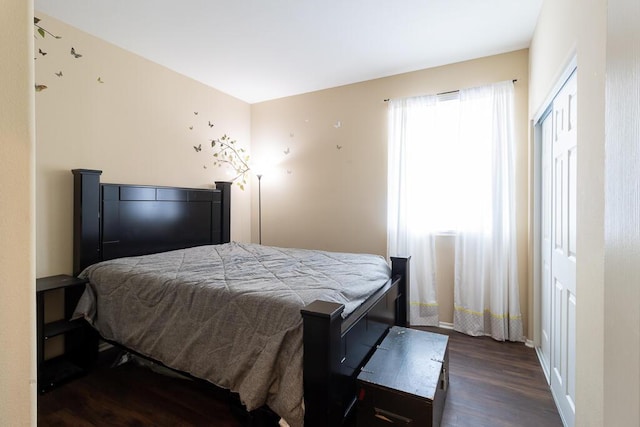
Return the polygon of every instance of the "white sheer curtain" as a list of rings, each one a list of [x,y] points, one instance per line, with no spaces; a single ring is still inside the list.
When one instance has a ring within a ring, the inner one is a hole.
[[[482,87],[460,91],[461,119],[461,138],[474,140],[482,149],[482,154],[478,153],[469,162],[477,163],[478,157],[483,160],[468,179],[468,186],[473,194],[484,194],[482,199],[465,198],[462,210],[475,213],[465,229],[457,230],[455,244],[454,329],[472,335],[489,335],[498,340],[522,341],[522,321],[519,303],[519,294],[515,213],[515,174],[514,170],[515,154],[513,131],[513,83],[509,81]],[[460,172],[467,171],[462,161]]]
[[[410,296],[409,321],[411,325],[438,326],[438,306],[436,297],[434,236],[426,226],[425,217],[430,214],[427,194],[421,192],[424,182],[428,179],[422,159],[424,160],[421,141],[426,130],[436,122],[435,97],[418,97],[389,101],[389,111],[388,134],[389,139],[388,168],[388,256],[396,256],[411,255],[410,274]]]
[[[454,95],[418,97],[389,101],[388,255],[412,254],[410,322],[415,325],[438,323],[438,309],[435,276],[434,236],[444,232],[455,233],[454,329],[472,335],[490,335],[499,340],[522,340],[522,326],[519,305],[515,224],[513,122],[513,83],[509,81],[472,89],[465,89]]]

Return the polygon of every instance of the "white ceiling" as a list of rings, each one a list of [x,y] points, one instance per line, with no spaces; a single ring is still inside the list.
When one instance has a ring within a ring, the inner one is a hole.
[[[529,46],[542,0],[181,0],[34,0],[36,12],[42,12],[125,49],[247,102],[253,103],[516,50]]]

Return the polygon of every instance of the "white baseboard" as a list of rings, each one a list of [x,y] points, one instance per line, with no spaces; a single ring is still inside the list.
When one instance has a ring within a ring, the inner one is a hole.
[[[454,324],[452,323],[439,321],[438,327],[444,329],[453,330],[454,328]],[[525,339],[525,343],[524,341],[525,346],[529,347],[530,348],[535,348],[535,345],[533,340],[529,339]],[[486,335],[489,336],[491,335]]]
[[[550,385],[550,378],[549,367],[544,363],[543,358],[540,347],[536,347],[535,349],[538,359],[540,365],[544,375],[548,385],[549,383]]]
[[[454,329],[454,327],[453,323],[445,322],[439,322],[439,325],[438,325],[440,328],[452,330]]]

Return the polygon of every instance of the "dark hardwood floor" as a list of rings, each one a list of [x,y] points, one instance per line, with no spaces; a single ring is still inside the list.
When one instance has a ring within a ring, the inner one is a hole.
[[[228,394],[199,382],[162,375],[132,363],[112,368],[104,362],[87,375],[38,397],[38,426],[209,426],[232,427],[244,425],[240,417],[230,408]],[[497,342],[489,338],[473,338],[452,331],[433,328],[423,328],[435,332],[450,335],[450,384],[442,422],[442,427],[474,427],[493,426],[544,427],[563,426],[534,351],[522,344]]]
[[[453,331],[434,328],[420,328],[430,331],[449,335],[449,358],[450,384],[442,420],[442,427],[507,427],[550,427],[563,426],[535,351],[521,343],[498,342],[488,337],[470,337]]]

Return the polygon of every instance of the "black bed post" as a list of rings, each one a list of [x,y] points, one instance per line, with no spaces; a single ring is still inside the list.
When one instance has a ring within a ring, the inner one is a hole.
[[[73,274],[78,275],[84,268],[101,260],[102,256],[100,249],[100,213],[101,207],[100,184],[101,170],[75,169],[71,171],[74,176],[73,221]]]
[[[396,304],[396,326],[409,327],[409,307],[410,299],[409,295],[410,285],[410,256],[405,257],[391,257],[392,271],[392,278],[399,274],[401,278],[399,285],[399,295]]]
[[[216,189],[221,190],[222,194],[222,232],[221,236],[222,240],[221,243],[230,243],[230,221],[231,191],[231,187],[232,183],[224,181],[215,181]]]
[[[337,303],[322,301],[315,301],[302,309],[304,335],[303,342],[303,373],[305,404],[305,427],[315,427],[338,426],[342,424],[343,416],[343,411],[339,404],[338,385],[335,377],[339,369],[340,360],[342,312],[345,306]]]

